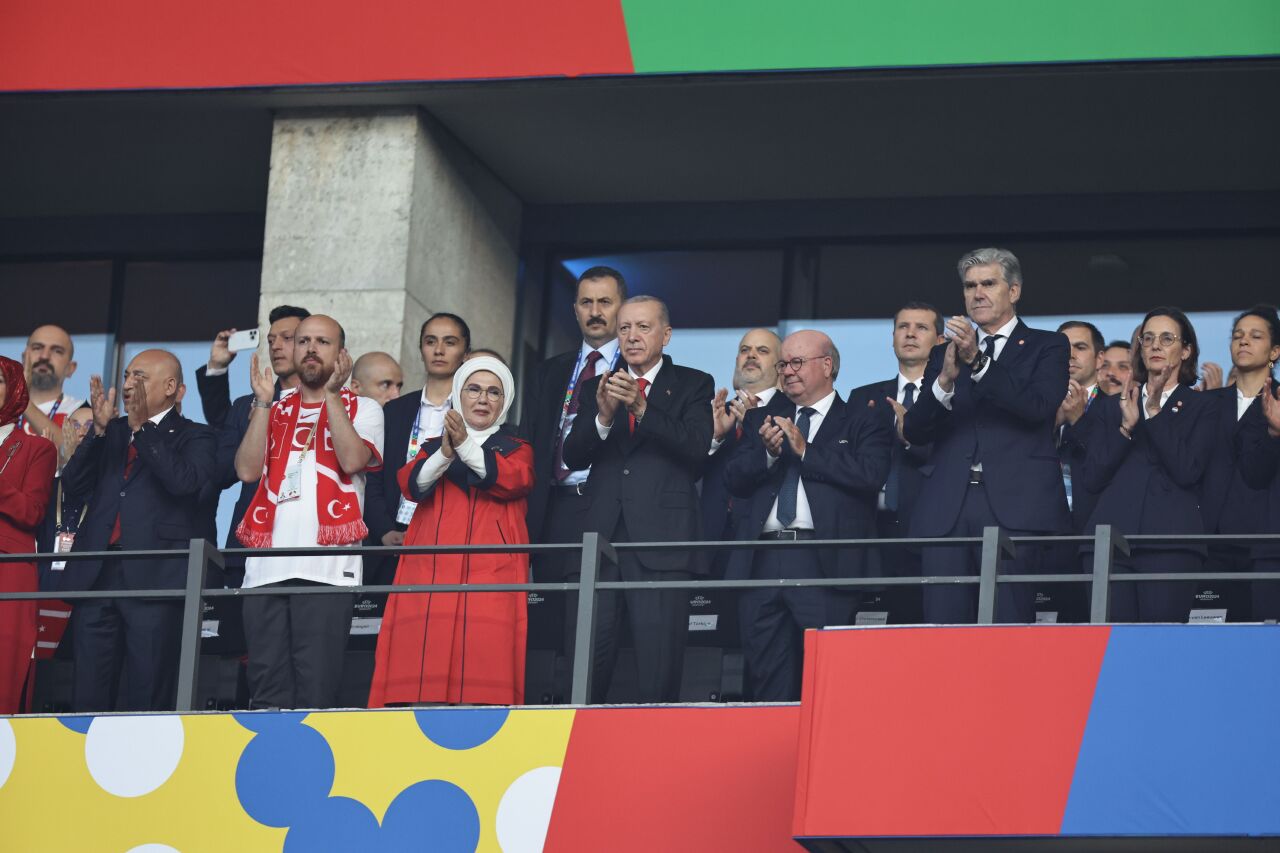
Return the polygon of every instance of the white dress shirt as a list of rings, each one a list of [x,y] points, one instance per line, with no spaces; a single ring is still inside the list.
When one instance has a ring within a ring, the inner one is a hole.
[[[637,376],[629,365],[627,369],[630,375],[638,380],[642,378],[647,381],[648,385],[644,392],[647,401],[648,390],[652,388],[654,382],[663,364],[661,357],[652,368],[641,376]],[[596,423],[597,430],[601,440],[607,440],[613,425],[605,426],[597,414]],[[626,418],[628,412],[625,406],[619,404],[614,415],[614,424],[616,424],[619,418]]]
[[[1256,397],[1250,396],[1245,396],[1242,390],[1237,385],[1237,420],[1240,420],[1253,402]]]
[[[1146,407],[1147,395],[1146,385],[1144,383],[1141,390],[1140,401],[1142,416],[1144,420],[1149,418]],[[1160,407],[1162,411],[1172,393],[1179,387],[1175,385],[1167,388],[1162,392],[1160,400]]]
[[[798,484],[796,516],[789,529],[814,530],[814,523],[802,476]],[[809,407],[816,411],[810,417],[806,442],[810,441],[817,433],[835,398],[835,390]],[[777,516],[778,502],[776,498],[763,527],[764,532],[771,532],[784,529]],[[773,456],[766,451],[766,464],[770,469],[779,462],[779,457]],[[801,406],[796,406],[793,413],[793,422],[799,418]]]
[[[596,351],[602,355],[596,366],[596,375],[601,374],[604,369],[612,369],[617,359],[620,344],[615,336],[598,348],[592,348],[584,339],[579,351],[574,374],[571,378],[575,388],[590,352]],[[577,486],[587,481],[590,471],[589,467],[580,471],[571,471],[558,484],[566,486]],[[576,413],[564,413],[557,436],[567,436],[576,417]],[[556,464],[564,469],[563,460],[557,459]]]
[[[994,346],[994,355],[991,361],[998,360],[1018,323],[1018,319],[1016,315],[992,334],[1001,336],[996,339]],[[939,381],[935,380],[932,389],[933,394],[944,407],[950,410],[952,398],[955,394],[955,384],[950,392],[943,390]],[[983,369],[971,375],[974,382],[979,382],[986,374],[990,366],[990,361],[981,368]],[[984,351],[983,343],[988,334],[978,329],[978,341],[980,353]]]

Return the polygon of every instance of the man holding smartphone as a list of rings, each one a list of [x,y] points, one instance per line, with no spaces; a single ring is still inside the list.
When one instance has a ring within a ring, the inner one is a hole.
[[[1015,309],[1022,292],[1022,274],[1017,257],[1005,249],[985,248],[968,253],[957,262],[968,317],[950,317],[944,324],[948,341],[933,348],[922,383],[924,390],[904,418],[904,438],[913,445],[932,443],[931,465],[913,514],[911,534],[918,537],[976,537],[988,526],[1000,526],[1012,535],[1060,534],[1070,529],[1067,504],[1055,442],[1055,418],[1069,383],[1067,339],[1059,333],[1029,328],[1017,318]],[[972,623],[977,617],[977,586],[956,584],[927,586],[923,601],[925,622],[938,624]],[[978,575],[980,550],[973,545],[925,547],[922,562],[924,575]],[[1034,615],[1033,591],[1028,584],[1003,584],[998,588],[996,620],[1006,622],[1031,622]],[[1017,558],[1000,570],[1034,574],[1042,561],[1043,546],[1019,546]]]
[[[234,464],[235,454],[249,426],[254,394],[243,395],[232,402],[230,398],[228,368],[236,353],[230,350],[229,342],[236,329],[219,332],[212,346],[209,363],[197,369],[196,378],[206,422],[217,431],[218,439],[215,475],[209,487],[219,493],[239,483]],[[297,388],[300,380],[293,362],[294,334],[299,324],[310,315],[306,309],[282,304],[270,312],[267,338],[268,354],[275,379],[273,400],[278,400],[283,392]],[[243,484],[233,512],[225,548],[243,548],[235,533],[257,488],[257,482]],[[239,586],[244,570],[244,557],[226,556],[224,582],[229,586]]]

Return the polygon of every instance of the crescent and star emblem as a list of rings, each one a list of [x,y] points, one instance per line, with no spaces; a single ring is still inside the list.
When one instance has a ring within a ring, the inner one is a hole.
[[[345,512],[350,509],[350,505],[346,503],[342,503],[337,499],[335,499],[330,501],[327,507],[328,512],[332,518],[337,519],[341,516],[334,510],[334,504],[341,504],[341,510]]]
[[[265,518],[259,518],[258,513],[263,512],[261,513],[266,513],[266,508],[259,506],[254,509],[253,515],[253,519],[255,523],[261,524],[265,523]]]

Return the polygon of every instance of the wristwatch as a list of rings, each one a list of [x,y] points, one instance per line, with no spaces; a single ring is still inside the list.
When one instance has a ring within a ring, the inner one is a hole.
[[[969,366],[972,373],[978,373],[985,367],[989,359],[986,354],[980,354]]]
[[[272,408],[273,403],[263,403],[259,402],[255,397],[251,402],[251,407],[256,408],[268,409],[268,410]]]

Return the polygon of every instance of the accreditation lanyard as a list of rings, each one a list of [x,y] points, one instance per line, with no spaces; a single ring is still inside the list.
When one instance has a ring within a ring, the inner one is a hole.
[[[53,405],[47,415],[48,418],[53,421],[63,400],[63,394],[59,394]],[[24,414],[19,417],[16,423],[16,429],[25,431],[27,420]]]
[[[571,375],[565,393],[560,416],[558,434],[562,434],[569,418],[569,412],[574,392],[579,380],[586,356],[586,348],[580,347],[574,370]],[[610,372],[615,369],[620,355],[620,348],[615,352],[609,368]]]
[[[423,406],[420,402],[411,433],[406,455],[406,463],[411,462],[416,458],[422,441],[435,436],[420,436]],[[408,525],[411,521],[418,504],[409,500],[401,493],[399,500],[396,517],[397,524]],[[447,398],[445,405],[446,411],[451,410],[452,406],[452,398]]]
[[[52,550],[56,554],[71,552],[79,526],[83,524],[88,508],[87,504],[82,507],[76,526],[76,531],[63,529],[63,488],[60,477],[57,482],[57,498],[55,506],[55,514],[56,532]],[[50,569],[54,571],[61,571],[65,569],[66,560],[58,560],[51,563]]]
[[[306,443],[297,460],[288,464],[280,490],[277,495],[277,504],[283,503],[297,499],[301,496],[301,472],[302,466],[313,444],[323,412],[323,407],[317,414],[315,423],[311,427]],[[299,415],[301,412],[301,406],[299,406]]]

